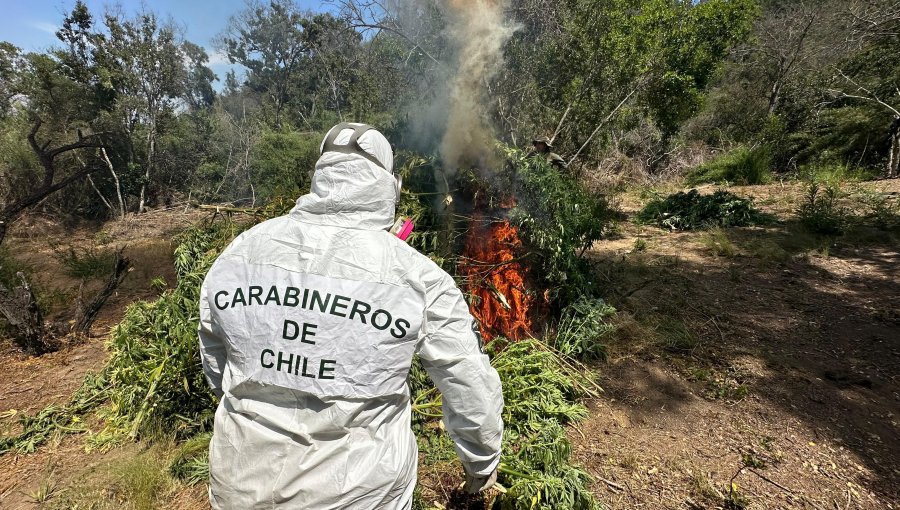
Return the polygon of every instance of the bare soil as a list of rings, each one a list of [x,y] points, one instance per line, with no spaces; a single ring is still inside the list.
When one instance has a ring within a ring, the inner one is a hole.
[[[620,309],[620,331],[610,347],[610,360],[598,368],[606,396],[590,403],[591,417],[571,430],[575,459],[598,479],[593,490],[613,509],[688,509],[699,508],[900,509],[900,247],[896,234],[876,233],[827,240],[803,233],[790,219],[804,191],[800,185],[731,188],[736,194],[756,196],[758,204],[782,220],[771,226],[733,229],[723,233],[673,233],[627,223],[618,240],[598,243],[593,250],[599,280],[607,285],[610,301]],[[899,182],[878,183],[878,192],[897,193]],[[633,213],[640,203],[625,201],[626,212]]]
[[[4,367],[0,380],[0,434],[13,433],[20,429],[18,418],[53,404],[62,404],[68,401],[87,373],[99,371],[109,357],[105,345],[111,329],[120,321],[128,305],[139,300],[155,299],[161,291],[150,284],[153,279],[161,278],[169,285],[175,285],[172,237],[207,215],[181,209],[167,209],[104,224],[63,225],[40,214],[26,217],[15,224],[3,244],[17,260],[30,268],[34,286],[47,296],[51,309],[47,319],[65,330],[74,318],[74,303],[81,291],[88,301],[103,284],[104,275],[85,281],[68,276],[59,254],[72,247],[80,254],[83,250],[108,251],[124,246],[124,254],[131,262],[132,270],[98,315],[87,338],[76,339],[66,334],[57,339],[58,351],[38,357],[27,356],[8,340],[0,340],[0,366]],[[128,447],[107,453],[85,452],[83,437],[69,437],[32,455],[0,455],[0,509],[38,508],[34,495],[44,487],[65,487],[67,483],[127,454]]]

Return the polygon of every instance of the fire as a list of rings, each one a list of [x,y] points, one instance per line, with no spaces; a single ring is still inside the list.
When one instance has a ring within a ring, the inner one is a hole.
[[[481,332],[486,342],[497,336],[503,336],[511,340],[518,340],[530,334],[531,323],[528,315],[533,299],[526,291],[523,266],[516,260],[516,251],[521,245],[516,228],[507,221],[485,222],[482,216],[476,216],[473,220],[467,237],[462,261],[459,268],[460,273],[466,277],[471,296],[470,310],[481,325]]]

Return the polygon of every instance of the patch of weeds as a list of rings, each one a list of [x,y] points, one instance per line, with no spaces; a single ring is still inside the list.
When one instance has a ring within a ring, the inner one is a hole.
[[[717,227],[707,232],[701,237],[700,242],[705,248],[716,256],[721,257],[734,258],[737,254],[737,249],[729,238],[727,232],[721,228]]]
[[[700,344],[699,339],[686,326],[682,321],[670,318],[664,318],[656,325],[656,332],[660,341],[667,350],[679,353],[689,353],[694,351]]]
[[[744,452],[742,455],[742,461],[745,466],[757,469],[764,469],[768,467],[767,463],[762,459],[757,456],[751,452]]]
[[[128,456],[114,460],[102,469],[92,470],[66,487],[62,496],[53,500],[46,508],[56,510],[88,509],[95,510],[119,510],[123,509],[146,510],[171,507],[166,504],[178,486],[177,482],[170,476],[167,469],[172,453],[172,444],[168,441],[163,441],[138,453],[127,453]]]
[[[56,252],[56,257],[64,267],[65,273],[73,278],[88,279],[101,277],[109,275],[114,269],[116,259],[116,255],[114,251],[99,251],[92,247],[84,250],[77,250],[71,245],[67,250]]]
[[[114,239],[113,237],[107,230],[103,229],[95,234],[94,240],[97,245],[105,245],[111,243]]]
[[[658,197],[650,201],[637,215],[637,221],[646,224],[653,224],[673,230],[691,230],[718,227],[744,226],[768,222],[767,218],[754,207],[751,199],[738,197],[732,193],[720,190],[710,195],[702,195],[695,189],[688,192],[679,192],[663,198]]]
[[[870,220],[874,226],[879,229],[887,231],[896,230],[900,227],[900,201],[891,201],[886,195],[875,191],[865,190],[860,193],[859,200],[866,209],[866,218]]]
[[[689,174],[687,178],[688,185],[692,186],[697,184],[710,182],[717,183],[731,183],[741,185],[749,185],[766,184],[772,181],[772,156],[770,150],[766,147],[749,148],[745,147],[739,147],[715,159],[698,167]]]
[[[799,173],[801,177],[814,182],[820,182],[835,186],[847,181],[868,181],[879,177],[879,171],[872,168],[860,167],[852,166],[845,163],[830,162],[830,163],[821,163],[807,166],[801,169]]]
[[[454,443],[447,433],[438,433],[434,434],[422,434],[417,437],[420,454],[423,456],[425,465],[432,465],[441,462],[449,462],[454,460],[458,457],[456,456]]]
[[[184,442],[177,450],[174,458],[169,465],[169,473],[175,478],[188,485],[194,485],[209,480],[209,445],[211,438],[211,433],[202,433]]]
[[[158,507],[158,501],[166,496],[173,487],[173,481],[169,475],[169,460],[164,448],[160,446],[156,446],[117,465],[111,467],[111,473],[114,478],[114,489],[122,499],[131,503],[131,506],[137,510],[150,510]]]
[[[150,284],[150,288],[158,292],[163,292],[168,286],[166,281],[162,276],[157,276],[151,280]]]
[[[710,370],[701,368],[692,368],[689,372],[688,379],[692,381],[703,382],[709,381],[712,377],[713,374]]]
[[[726,510],[744,510],[748,507],[749,503],[748,499],[744,495],[740,493],[738,483],[731,482],[728,493],[725,499],[723,507]]]
[[[619,460],[619,466],[630,471],[630,472],[634,472],[638,470],[640,464],[636,456],[632,453],[628,453],[623,457]]]
[[[839,187],[832,185],[823,186],[815,182],[808,185],[804,199],[797,212],[801,225],[811,233],[836,236],[842,234],[847,226],[848,216],[846,209],[838,204],[840,193]]]
[[[722,400],[730,402],[738,402],[746,398],[749,394],[750,390],[748,386],[727,377],[717,376],[707,381],[706,392],[705,390],[704,395],[711,400]]]
[[[615,326],[608,321],[617,310],[600,299],[592,299],[583,297],[564,309],[557,327],[557,334],[552,341],[552,346],[565,356],[577,358],[583,360],[606,359],[606,346],[600,341],[615,330]]]
[[[48,502],[56,496],[60,492],[58,484],[50,477],[49,477],[41,481],[41,482],[36,490],[29,493],[29,497],[35,504],[44,504]]]
[[[633,248],[633,252],[646,252],[648,245],[647,241],[641,238],[637,238],[634,243]]]
[[[790,253],[777,243],[771,240],[763,239],[752,241],[748,246],[748,251],[751,256],[763,262],[772,263],[783,264],[787,262],[791,259]]]
[[[701,472],[692,472],[690,481],[691,487],[691,491],[695,497],[709,501],[714,500],[719,500],[721,496],[706,476]]]
[[[15,274],[22,271],[27,277],[33,270],[30,266],[17,260],[12,255],[6,247],[0,247],[0,284],[10,289],[22,284]]]

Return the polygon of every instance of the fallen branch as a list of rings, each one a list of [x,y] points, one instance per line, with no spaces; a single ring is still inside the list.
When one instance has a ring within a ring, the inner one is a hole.
[[[249,214],[255,216],[263,216],[264,214],[260,208],[242,208],[226,206],[202,204],[191,204],[192,207],[203,210],[211,210],[217,213],[225,213],[229,214],[234,213]]]
[[[576,160],[583,150],[587,147],[594,137],[599,131],[640,88],[644,84],[640,81],[620,102],[598,125],[584,143],[578,150],[572,158],[568,161],[567,166],[570,166]]]
[[[625,491],[624,487],[618,484],[606,479],[601,477],[597,477],[597,479],[603,482],[608,486],[613,489],[620,491]]]
[[[78,335],[86,336],[89,332],[90,328],[96,317],[108,298],[112,295],[130,271],[130,261],[123,256],[124,246],[117,251],[113,271],[102,290],[96,295],[89,305],[80,312],[79,316],[72,328],[72,332]]]

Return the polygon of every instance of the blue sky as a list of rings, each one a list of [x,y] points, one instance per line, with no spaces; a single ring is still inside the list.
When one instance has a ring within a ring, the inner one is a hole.
[[[226,72],[230,67],[223,55],[215,53],[212,40],[224,30],[230,17],[245,7],[245,0],[85,0],[92,13],[98,18],[108,5],[120,5],[129,15],[139,10],[142,5],[155,12],[163,19],[173,18],[185,31],[185,38],[206,48],[211,57],[210,65],[220,79],[219,88]],[[66,13],[70,12],[76,0],[0,0],[0,40],[8,41],[26,51],[42,51],[58,43],[54,34]],[[333,6],[322,2],[300,0],[296,3],[302,8],[319,11]]]

